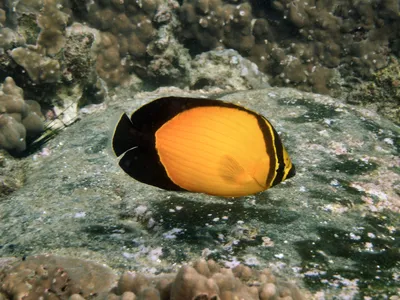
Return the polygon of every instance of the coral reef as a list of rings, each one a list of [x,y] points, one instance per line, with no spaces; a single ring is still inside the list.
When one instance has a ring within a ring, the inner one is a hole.
[[[3,54],[6,50],[11,49],[14,47],[19,46],[25,44],[25,39],[20,35],[18,33],[7,27],[3,28],[0,27],[0,37],[1,35],[0,44],[0,53]]]
[[[111,269],[86,260],[50,255],[41,255],[26,258],[23,262],[5,261],[0,267],[0,299],[38,299],[43,296],[47,299],[109,299],[178,300],[199,299],[219,300],[237,299],[256,300],[282,299],[289,300],[300,300],[304,299],[298,288],[291,283],[279,280],[268,270],[257,271],[243,265],[239,265],[232,269],[223,268],[213,260],[198,260],[192,266],[186,265],[181,267],[176,275],[168,274],[150,277],[126,271],[120,277],[116,286],[112,288],[116,276]]]
[[[20,152],[26,150],[26,137],[34,137],[41,133],[44,129],[43,121],[43,117],[40,110],[40,105],[34,101],[24,101],[22,89],[17,86],[11,77],[7,77],[5,80],[0,93],[0,148],[12,151]]]
[[[188,70],[190,66],[190,57],[187,50],[176,40],[175,33],[179,24],[175,12],[179,5],[174,1],[152,0],[148,1],[126,1],[120,3],[116,1],[98,3],[94,2],[89,5],[79,17],[83,20],[88,20],[91,26],[101,30],[101,40],[97,58],[97,73],[111,86],[116,86],[129,81],[129,74],[134,72],[141,77],[151,80],[155,79],[159,82],[154,86],[173,83],[179,85],[185,84]]]
[[[45,110],[56,110],[61,111],[72,108],[75,112],[75,118],[78,114],[78,108],[88,104],[99,103],[103,101],[108,94],[105,85],[96,73],[96,63],[95,56],[92,50],[96,43],[95,37],[98,35],[94,29],[88,29],[84,26],[72,25],[72,12],[70,2],[62,0],[45,0],[41,1],[19,1],[6,7],[7,27],[0,28],[0,34],[6,38],[0,40],[0,77],[6,77],[11,75],[27,96],[39,102]],[[70,100],[72,94],[75,101]]]
[[[10,55],[18,65],[22,66],[27,72],[31,80],[35,83],[52,83],[60,81],[61,71],[61,57],[54,57],[62,50],[65,45],[66,39],[65,30],[70,16],[61,10],[64,6],[64,1],[58,0],[44,0],[37,3],[37,8],[33,5],[24,1],[18,3],[15,14],[20,21],[20,25],[17,29],[24,38],[36,44],[28,44],[13,50]],[[27,19],[26,15],[31,15],[37,13],[36,18],[30,21],[36,21],[37,30],[31,28],[36,26],[31,22],[25,22]],[[33,37],[36,32],[37,36]]]
[[[341,65],[343,76],[349,72],[369,79],[374,72],[388,64],[387,54],[390,50],[390,45],[396,45],[399,7],[392,1],[385,1],[381,3],[350,2],[344,3],[313,1],[290,0],[260,1],[184,0],[180,10],[180,19],[184,25],[181,36],[187,47],[193,51],[202,51],[222,47],[233,48],[257,64],[261,71],[271,75],[273,85],[295,86],[304,90],[328,94],[333,87],[332,79],[335,75],[332,69]]]

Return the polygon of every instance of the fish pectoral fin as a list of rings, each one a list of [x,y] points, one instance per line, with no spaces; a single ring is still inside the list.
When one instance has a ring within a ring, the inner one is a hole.
[[[225,155],[221,158],[220,163],[219,174],[227,183],[234,184],[245,184],[249,182],[254,180],[251,175],[246,172],[245,170],[236,159],[228,155]]]

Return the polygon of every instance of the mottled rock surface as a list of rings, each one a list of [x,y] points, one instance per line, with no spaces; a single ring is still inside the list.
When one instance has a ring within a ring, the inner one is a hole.
[[[183,262],[203,256],[233,267],[241,261],[250,266],[268,267],[278,274],[294,280],[312,293],[316,299],[331,299],[335,295],[339,297],[384,297],[399,294],[399,229],[400,193],[399,128],[375,114],[345,105],[328,97],[304,93],[289,89],[271,88],[225,95],[223,99],[238,103],[261,113],[268,118],[280,134],[284,143],[296,166],[297,174],[294,178],[261,194],[237,199],[227,199],[197,194],[168,192],[135,182],[120,169],[109,148],[111,132],[121,111],[130,112],[153,99],[167,94],[199,96],[199,92],[190,94],[177,89],[169,88],[150,93],[141,93],[133,97],[128,89],[121,90],[109,101],[107,109],[88,116],[70,126],[46,145],[45,152],[25,160],[28,164],[25,185],[0,202],[0,256],[18,256],[48,252],[94,259],[119,270],[133,269],[152,273],[173,271]]]

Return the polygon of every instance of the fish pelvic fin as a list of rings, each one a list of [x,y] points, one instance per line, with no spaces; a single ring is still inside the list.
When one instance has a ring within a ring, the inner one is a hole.
[[[240,164],[236,159],[228,155],[224,155],[221,159],[219,172],[221,177],[228,183],[233,184],[241,185],[245,185],[254,180],[254,179]]]

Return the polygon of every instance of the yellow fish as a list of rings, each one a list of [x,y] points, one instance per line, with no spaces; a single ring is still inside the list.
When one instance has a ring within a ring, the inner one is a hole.
[[[125,114],[122,115],[115,129],[112,142],[113,151],[117,157],[123,156],[118,163],[126,173],[138,181],[167,190],[195,192],[227,197],[238,197],[257,193],[267,189],[295,175],[295,168],[276,131],[266,118],[250,110],[234,104],[212,99],[173,97],[165,97],[152,101],[133,112],[130,118]]]

